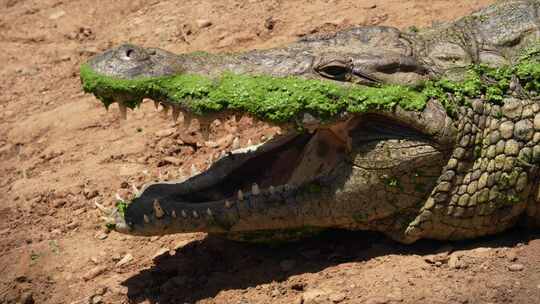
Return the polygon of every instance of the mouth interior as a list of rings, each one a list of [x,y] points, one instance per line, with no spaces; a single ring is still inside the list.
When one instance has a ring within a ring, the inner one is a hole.
[[[180,183],[159,183],[149,187],[140,198],[145,201],[151,201],[154,195],[160,196],[165,195],[173,202],[184,204],[222,203],[226,201],[237,201],[239,190],[246,195],[254,195],[271,192],[271,187],[276,188],[285,185],[296,187],[302,186],[324,176],[328,176],[339,163],[347,160],[350,153],[362,146],[368,146],[370,142],[381,142],[398,139],[406,141],[410,139],[418,139],[427,140],[422,133],[393,120],[378,115],[366,114],[341,123],[333,125],[328,128],[321,128],[312,133],[291,134],[278,137],[256,147],[250,147],[234,151],[219,160],[204,172]],[[171,189],[160,193],[160,189]],[[382,152],[372,151],[377,154]]]
[[[222,200],[230,198],[236,198],[239,189],[246,193],[251,192],[253,184],[257,184],[260,189],[265,189],[274,186],[283,185],[288,182],[297,165],[301,160],[304,148],[313,136],[312,134],[302,134],[294,137],[288,141],[274,148],[258,153],[255,150],[255,155],[230,172],[222,179],[208,188],[202,189],[182,196],[181,200],[190,203],[198,203]],[[211,168],[205,173],[211,173]],[[261,148],[257,150],[265,150]]]

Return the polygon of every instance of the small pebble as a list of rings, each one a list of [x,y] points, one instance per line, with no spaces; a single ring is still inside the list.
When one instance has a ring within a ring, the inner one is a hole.
[[[212,25],[212,22],[209,20],[203,19],[200,19],[196,20],[196,23],[199,28],[204,28],[208,27]]]
[[[108,269],[104,266],[97,266],[86,273],[83,277],[84,280],[87,281],[93,279],[98,276],[105,272]]]
[[[132,255],[128,253],[122,259],[116,263],[116,267],[120,267],[125,265],[132,261],[133,260],[133,256]]]
[[[106,233],[101,231],[101,232],[96,233],[95,238],[99,240],[103,240],[107,238],[109,236]]]
[[[509,266],[508,265],[508,270],[514,272],[516,272],[524,270],[524,266],[521,264],[513,264]]]
[[[92,300],[91,303],[94,304],[99,304],[103,302],[103,297],[98,295],[93,297],[92,296]]]

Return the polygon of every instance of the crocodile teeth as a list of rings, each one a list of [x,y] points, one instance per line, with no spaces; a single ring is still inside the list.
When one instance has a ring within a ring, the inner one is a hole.
[[[224,206],[225,204],[225,208],[230,209],[232,207],[232,203],[230,201],[226,200]]]
[[[199,119],[199,129],[202,136],[205,141],[207,141],[209,140],[210,130],[210,123],[205,120],[201,119]]]
[[[252,146],[253,144],[251,139],[248,139],[247,144],[247,146]]]
[[[269,188],[269,190],[270,194],[274,194],[275,193],[275,189],[274,186],[271,185]]]
[[[158,219],[163,217],[165,213],[164,212],[158,200],[156,200],[158,199],[154,200],[153,205],[155,215]]]
[[[164,117],[167,117],[169,108],[169,105],[163,104],[162,103],[163,110],[162,108],[162,113]]]
[[[145,223],[149,223],[150,221],[147,215],[145,214],[144,213],[143,218]]]
[[[211,217],[212,215],[213,217],[213,213],[211,209],[209,207],[206,211],[207,215]]]
[[[118,194],[120,193],[115,193],[115,196],[116,200],[124,202],[123,201],[125,200]]]
[[[176,107],[173,107],[172,115],[173,119],[174,122],[176,123],[178,119],[180,113],[180,109]]]
[[[251,191],[253,195],[258,195],[260,194],[260,190],[258,184],[256,183],[255,182],[252,186],[252,191]]]
[[[238,190],[237,196],[238,198],[238,200],[243,200],[244,196],[242,190]]]
[[[107,208],[100,204],[96,202],[95,201],[95,206],[103,213],[108,215],[111,212],[109,208]]]
[[[175,210],[173,210],[171,214],[172,217],[175,218],[177,217]]]
[[[240,138],[236,137],[233,139],[232,146],[232,150],[235,150],[240,148],[240,144],[239,139]]]
[[[199,174],[200,173],[196,166],[193,163],[191,166],[191,175],[194,176]]]
[[[187,214],[184,209],[183,211],[182,209],[181,213],[182,217],[187,218]]]
[[[135,196],[138,196],[136,197],[140,196],[140,190],[133,184],[131,184],[132,190]]]
[[[186,177],[182,168],[179,168],[178,171],[178,180],[182,182],[186,180],[189,177]]]
[[[199,216],[197,212],[198,211],[193,211],[193,213],[192,213],[194,218],[198,218]]]
[[[123,103],[119,103],[119,111],[121,119],[126,120],[127,118],[127,108]]]
[[[190,127],[191,123],[191,121],[192,115],[188,113],[184,112],[183,115],[183,127],[186,129]]]

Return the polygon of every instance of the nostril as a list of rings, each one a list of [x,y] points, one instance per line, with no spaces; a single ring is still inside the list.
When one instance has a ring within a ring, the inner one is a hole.
[[[131,58],[133,54],[134,50],[130,49],[126,50],[126,56],[127,58]]]

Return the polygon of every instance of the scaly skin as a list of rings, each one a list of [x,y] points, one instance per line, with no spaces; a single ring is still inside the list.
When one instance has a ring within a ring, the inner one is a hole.
[[[389,27],[359,27],[323,37],[311,37],[284,47],[236,54],[216,54],[197,53],[176,55],[162,50],[123,45],[95,57],[83,67],[81,75],[86,91],[92,92],[106,104],[117,101],[125,114],[125,106],[136,106],[145,96],[173,108],[174,117],[182,110],[186,119],[194,108],[205,113],[198,120],[208,121],[218,115],[247,112],[264,120],[279,121],[286,133],[259,146],[241,149],[221,158],[207,170],[184,181],[148,185],[127,207],[124,216],[117,211],[108,214],[118,231],[138,235],[154,235],[198,231],[220,234],[239,239],[296,237],[291,231],[306,232],[328,227],[380,231],[399,241],[410,243],[422,238],[445,239],[464,239],[500,232],[518,223],[536,226],[540,223],[538,192],[538,166],[540,162],[540,103],[536,93],[540,87],[539,51],[528,53],[527,73],[522,72],[524,50],[537,46],[540,36],[540,0],[501,2],[453,23],[414,33],[404,33]],[[444,94],[433,100],[426,81],[449,78],[467,89],[467,69],[480,64],[506,68],[491,71],[512,71],[507,83],[493,82],[503,88],[496,99],[489,85],[493,79],[483,74],[477,80],[484,88],[461,99],[455,88],[439,83]],[[276,100],[294,100],[294,111],[282,113],[291,103],[279,108],[270,103]],[[277,87],[265,86],[265,81],[287,86],[286,95]],[[387,101],[392,94],[404,94],[407,98]],[[312,95],[321,100],[310,104]]]

